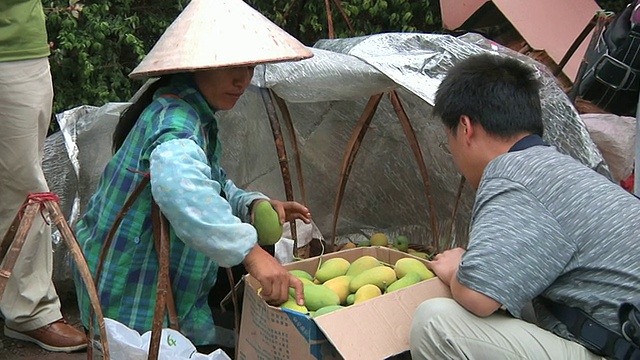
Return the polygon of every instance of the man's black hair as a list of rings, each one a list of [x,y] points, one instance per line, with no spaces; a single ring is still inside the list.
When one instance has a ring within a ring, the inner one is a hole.
[[[524,133],[530,133],[542,136],[543,128],[539,91],[541,84],[536,78],[534,69],[515,59],[496,55],[483,54],[472,56],[451,68],[437,91],[434,108],[434,115],[440,117],[444,124],[455,133],[461,116],[466,115],[473,121],[479,123],[489,135],[505,139]]]

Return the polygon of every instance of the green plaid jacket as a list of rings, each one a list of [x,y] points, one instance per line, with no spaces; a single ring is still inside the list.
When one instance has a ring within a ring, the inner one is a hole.
[[[208,292],[215,283],[218,266],[232,266],[241,262],[257,241],[256,231],[247,222],[248,203],[265,195],[239,190],[226,176],[219,164],[221,146],[217,137],[218,128],[214,113],[198,90],[190,75],[174,75],[169,85],[156,91],[153,101],[143,112],[122,146],[106,166],[96,191],[88,203],[87,211],[77,225],[76,234],[93,275],[103,242],[118,213],[145,173],[151,172],[151,184],[140,195],[121,223],[108,251],[97,288],[104,316],[116,320],[141,333],[151,330],[157,287],[158,263],[153,241],[151,213],[151,194],[170,222],[171,259],[170,277],[182,333],[196,345],[216,344],[234,346],[233,332],[215,326],[207,302]],[[79,307],[84,325],[88,327],[90,300],[76,268],[75,278]]]

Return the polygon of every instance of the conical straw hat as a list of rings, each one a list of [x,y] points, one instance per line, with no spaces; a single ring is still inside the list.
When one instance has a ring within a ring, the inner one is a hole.
[[[234,66],[305,59],[313,56],[312,52],[296,39],[241,0],[192,0],[168,28],[151,50],[129,76],[133,78],[155,77],[166,74]]]

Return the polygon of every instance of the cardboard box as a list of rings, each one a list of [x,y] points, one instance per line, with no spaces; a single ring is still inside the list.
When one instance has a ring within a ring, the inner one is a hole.
[[[437,278],[431,279],[355,305],[315,318],[285,309],[270,306],[257,295],[257,290],[260,286],[259,282],[250,276],[246,276],[238,352],[240,360],[302,360],[307,359],[330,360],[336,359],[355,360],[367,360],[384,359],[404,352],[409,349],[409,335],[412,317],[417,306],[427,299],[438,297],[451,297],[449,288]],[[412,255],[385,247],[366,247],[347,250],[324,255],[324,260],[335,257],[342,257],[352,262],[362,255],[371,255],[384,262],[393,264],[400,258]],[[315,274],[320,258],[315,257],[285,265],[287,269],[300,269]]]

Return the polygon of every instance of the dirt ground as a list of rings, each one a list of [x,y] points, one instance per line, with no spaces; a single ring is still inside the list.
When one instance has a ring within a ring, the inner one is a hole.
[[[12,339],[4,336],[4,320],[0,318],[0,360],[11,360],[15,359],[26,360],[82,360],[88,358],[85,351],[68,354],[66,353],[55,353],[47,351],[34,344],[28,342]],[[68,322],[72,325],[81,328],[81,324],[76,301],[73,295],[60,295],[61,299],[62,309],[63,314]]]
[[[15,359],[24,360],[83,360],[87,359],[87,355],[86,351],[71,353],[59,353],[49,352],[32,343],[12,339],[4,336],[4,321],[0,316],[0,360],[11,360]],[[82,327],[76,301],[75,296],[71,291],[64,294],[59,293],[61,300],[63,314],[66,320],[72,325],[78,328]],[[411,356],[408,352],[388,359],[390,360],[411,360]],[[212,349],[198,349],[202,352],[207,353],[214,350]],[[97,359],[102,358],[96,353],[93,358]],[[233,351],[229,351],[228,354],[233,358]]]

